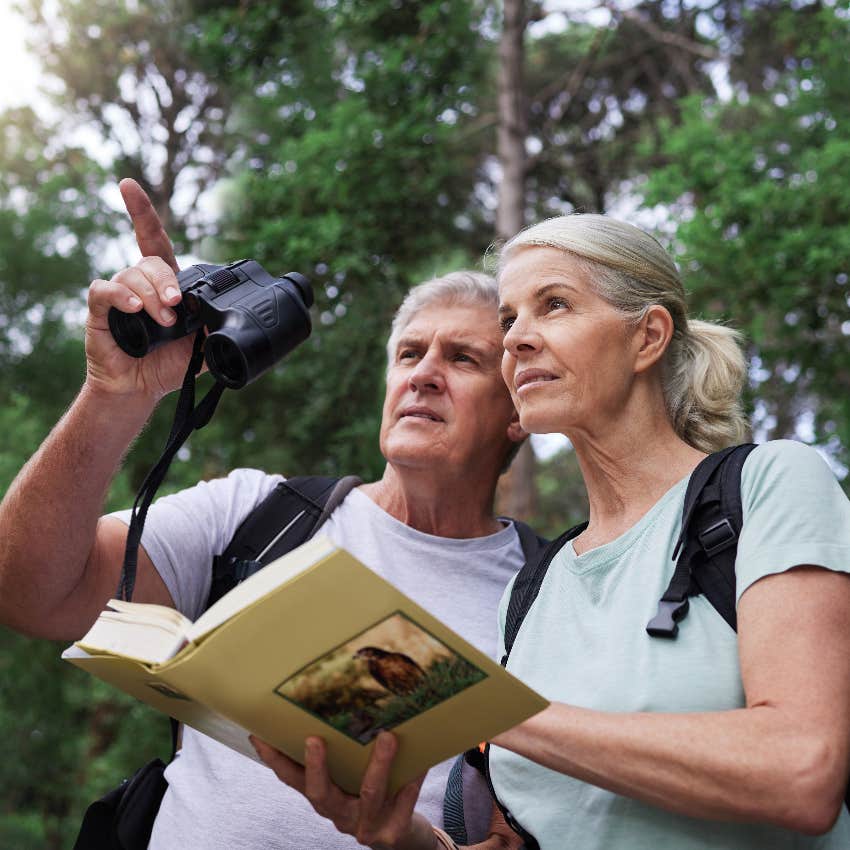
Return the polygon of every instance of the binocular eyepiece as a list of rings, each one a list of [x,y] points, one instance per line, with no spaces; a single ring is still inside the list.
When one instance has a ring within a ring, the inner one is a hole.
[[[311,327],[309,308],[313,302],[312,288],[306,276],[293,272],[275,279],[255,260],[241,260],[228,265],[196,264],[178,273],[177,277],[183,298],[174,308],[177,321],[169,327],[161,326],[145,312],[127,313],[111,308],[108,315],[109,328],[117,344],[127,354],[140,358],[163,343],[183,337],[205,327],[208,332],[204,346],[206,364],[212,376],[229,388],[238,389],[260,376],[310,335]]]

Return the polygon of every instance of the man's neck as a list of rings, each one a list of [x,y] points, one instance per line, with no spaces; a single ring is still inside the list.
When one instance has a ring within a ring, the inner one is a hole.
[[[397,469],[388,463],[380,480],[363,485],[359,489],[387,513],[410,527],[427,534],[455,539],[481,537],[496,533],[504,526],[493,515],[494,486],[478,489],[468,481],[464,482],[437,477],[427,470]]]

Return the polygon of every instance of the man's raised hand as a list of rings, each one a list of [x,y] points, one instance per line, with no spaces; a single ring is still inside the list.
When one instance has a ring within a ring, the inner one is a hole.
[[[140,358],[128,356],[115,343],[108,325],[108,314],[111,307],[129,313],[144,311],[162,326],[171,326],[176,320],[174,309],[182,299],[176,274],[178,267],[172,244],[148,195],[134,179],[126,178],[120,182],[119,188],[131,219],[142,259],[132,267],[121,270],[109,281],[98,279],[90,285],[88,301],[89,311],[86,328],[87,385],[93,390],[128,401],[132,398],[150,406],[167,393],[180,387],[191,354],[193,339],[189,336],[168,343]]]
[[[125,178],[119,182],[119,189],[133,226],[136,239],[142,257],[158,257],[165,261],[176,273],[179,269],[172,244],[148,195],[142,187],[132,178]]]

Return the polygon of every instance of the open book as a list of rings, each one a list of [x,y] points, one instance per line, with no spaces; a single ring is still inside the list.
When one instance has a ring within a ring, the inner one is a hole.
[[[62,654],[63,658],[158,709],[255,759],[248,737],[249,731],[301,762],[305,736],[321,735],[327,743],[329,768],[336,783],[350,793],[357,793],[376,736],[381,729],[393,730],[400,743],[390,782],[393,792],[431,766],[501,732],[544,708],[548,702],[348,553],[320,534],[261,570],[230,591],[193,622],[172,609],[156,605],[112,600],[86,635]]]

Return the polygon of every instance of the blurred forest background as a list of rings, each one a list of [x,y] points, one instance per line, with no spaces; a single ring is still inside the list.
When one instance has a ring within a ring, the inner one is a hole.
[[[384,346],[391,314],[411,283],[460,266],[479,267],[488,245],[536,219],[575,210],[608,212],[653,230],[678,258],[696,315],[726,321],[745,332],[751,364],[748,402],[757,438],[795,437],[818,446],[845,482],[850,444],[850,70],[850,16],[846,0],[549,0],[537,3],[518,0],[295,0],[285,3],[82,0],[20,1],[43,74],[45,107],[14,107],[0,114],[0,428],[0,494],[66,408],[83,380],[82,326],[86,285],[137,259],[115,184],[130,175],[148,188],[185,262],[254,257],[275,272],[300,271],[312,277],[316,295],[313,337],[259,383],[224,397],[212,425],[194,437],[174,464],[163,493],[244,464],[287,473],[380,473],[377,448]],[[70,848],[85,805],[153,755],[169,755],[169,723],[58,661],[61,646],[0,631],[0,722],[6,755],[0,762],[0,848]],[[543,440],[522,456],[501,494],[502,506],[553,533],[582,518],[585,502],[572,453]],[[133,449],[111,492],[108,508],[126,507],[165,441],[174,409],[167,401]]]

